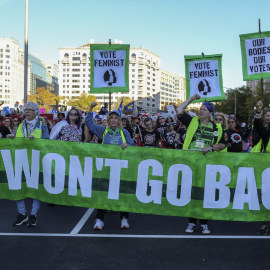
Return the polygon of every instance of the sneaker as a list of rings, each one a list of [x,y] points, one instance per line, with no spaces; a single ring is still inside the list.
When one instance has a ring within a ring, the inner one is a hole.
[[[129,228],[129,224],[127,219],[124,217],[123,217],[121,221],[121,229],[128,229]]]
[[[36,220],[36,216],[32,215],[29,217],[29,220],[27,224],[28,227],[32,227],[36,226],[37,222]]]
[[[202,233],[205,234],[210,234],[210,231],[207,224],[202,224],[201,227]]]
[[[104,226],[104,222],[99,219],[96,219],[95,222],[93,229],[96,230],[102,230],[103,226]]]
[[[26,215],[19,214],[17,217],[16,221],[14,221],[13,225],[15,226],[19,226],[26,222],[28,220],[28,216]]]
[[[196,231],[196,225],[193,223],[188,223],[188,226],[185,230],[186,233],[193,233],[194,231],[195,229]]]
[[[260,228],[258,229],[257,233],[260,235],[267,235],[268,230],[268,226],[266,224],[262,224]]]

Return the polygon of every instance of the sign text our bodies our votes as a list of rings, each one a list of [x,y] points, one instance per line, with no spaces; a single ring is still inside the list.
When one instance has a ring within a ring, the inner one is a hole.
[[[266,32],[246,34],[240,35],[240,40],[242,57],[243,80],[247,81],[250,80],[257,80],[270,78],[270,31]]]
[[[245,40],[246,46],[247,63],[248,67],[248,74],[260,73],[265,72],[270,72],[270,37],[268,38],[252,39]]]

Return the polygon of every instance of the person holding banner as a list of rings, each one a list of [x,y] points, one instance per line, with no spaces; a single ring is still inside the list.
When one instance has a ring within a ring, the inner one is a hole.
[[[199,116],[192,117],[184,112],[185,108],[193,101],[201,98],[199,94],[195,94],[177,107],[177,115],[180,121],[187,127],[186,136],[183,147],[183,149],[189,150],[193,150],[202,151],[203,155],[213,151],[220,151],[225,148],[225,144],[224,133],[221,125],[216,123],[212,122],[211,118],[214,117],[214,108],[212,103],[208,102],[204,102],[200,108],[199,112]],[[189,233],[193,233],[196,228],[197,218],[189,218],[189,222],[185,232]],[[208,225],[208,220],[200,220],[202,233],[205,234],[209,234],[210,232]]]
[[[15,134],[17,135],[11,134],[7,136],[12,139],[16,137],[17,138],[25,137],[31,140],[38,139],[49,139],[49,132],[47,127],[39,118],[40,113],[39,108],[37,104],[32,102],[29,102],[25,105],[24,114],[25,117],[23,121],[19,126]],[[37,199],[33,199],[31,214],[29,218],[26,213],[25,203],[23,199],[16,202],[19,214],[17,218],[12,225],[19,226],[28,221],[27,227],[31,227],[36,226],[37,222],[36,218],[38,211],[40,207],[40,203]]]
[[[245,146],[243,138],[243,133],[240,125],[238,124],[236,119],[234,118],[229,118],[228,121],[228,128],[225,132],[226,135],[228,140],[227,139],[228,144],[227,151],[230,152],[244,152],[245,150]]]
[[[93,120],[93,115],[92,110],[97,104],[96,102],[92,102],[89,111],[85,120],[86,125],[91,132],[93,132],[96,136],[102,140],[102,144],[120,145],[123,151],[127,146],[134,146],[134,143],[128,131],[122,128],[122,124],[119,112],[115,110],[110,112],[107,118],[107,127],[100,125],[95,124]],[[93,229],[96,230],[101,230],[104,225],[104,218],[106,210],[101,209],[97,209],[97,212]],[[122,229],[128,229],[129,225],[128,221],[129,213],[125,212],[120,212],[121,226]]]
[[[261,100],[256,103],[256,112],[254,120],[254,128],[259,135],[260,139],[258,143],[251,149],[251,152],[255,152],[270,153],[270,146],[269,142],[270,134],[270,109],[265,107],[264,124],[261,120],[263,111],[263,101]],[[267,235],[268,229],[267,223],[263,221],[260,227],[257,232],[260,235]]]
[[[11,134],[16,134],[16,130],[18,129],[14,126],[14,123],[12,117],[5,117],[3,123],[4,121],[5,126],[9,129]]]

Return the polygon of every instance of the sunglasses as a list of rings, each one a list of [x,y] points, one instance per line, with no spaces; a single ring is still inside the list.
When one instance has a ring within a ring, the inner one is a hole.
[[[216,121],[223,121],[223,119],[221,118],[215,118]]]
[[[72,112],[68,115],[78,116],[78,113],[72,113]]]

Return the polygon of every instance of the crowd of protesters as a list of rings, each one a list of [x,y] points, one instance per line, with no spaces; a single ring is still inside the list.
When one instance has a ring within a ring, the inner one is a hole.
[[[67,112],[59,112],[55,118],[50,120],[45,116],[40,116],[38,105],[32,102],[26,104],[23,112],[16,111],[4,117],[0,114],[0,138],[27,137],[32,140],[38,138],[78,142],[121,145],[122,150],[129,146],[164,148],[177,150],[182,149],[201,151],[203,155],[213,151],[234,152],[270,152],[269,140],[270,134],[270,109],[264,109],[265,116],[263,121],[263,105],[262,101],[257,102],[254,124],[239,123],[234,115],[227,112],[215,112],[213,104],[209,102],[203,102],[197,115],[185,111],[186,107],[193,101],[201,97],[196,94],[181,104],[176,109],[176,115],[160,114],[152,116],[145,114],[134,116],[123,116],[117,111],[111,111],[107,116],[101,115],[93,115],[92,109],[98,104],[93,101],[88,112],[83,112],[75,108]],[[37,224],[36,218],[40,205],[38,200],[34,199],[30,217],[27,217],[24,200],[16,201],[19,214],[13,225],[18,226],[26,222],[31,227]],[[93,229],[100,230],[104,227],[104,218],[106,211],[98,208]],[[190,217],[185,233],[193,233],[196,228],[197,219]],[[130,213],[120,212],[121,228],[129,228],[128,218]],[[209,234],[208,220],[200,220],[200,228],[203,234]],[[269,227],[263,222],[258,231],[259,235],[266,235]]]

